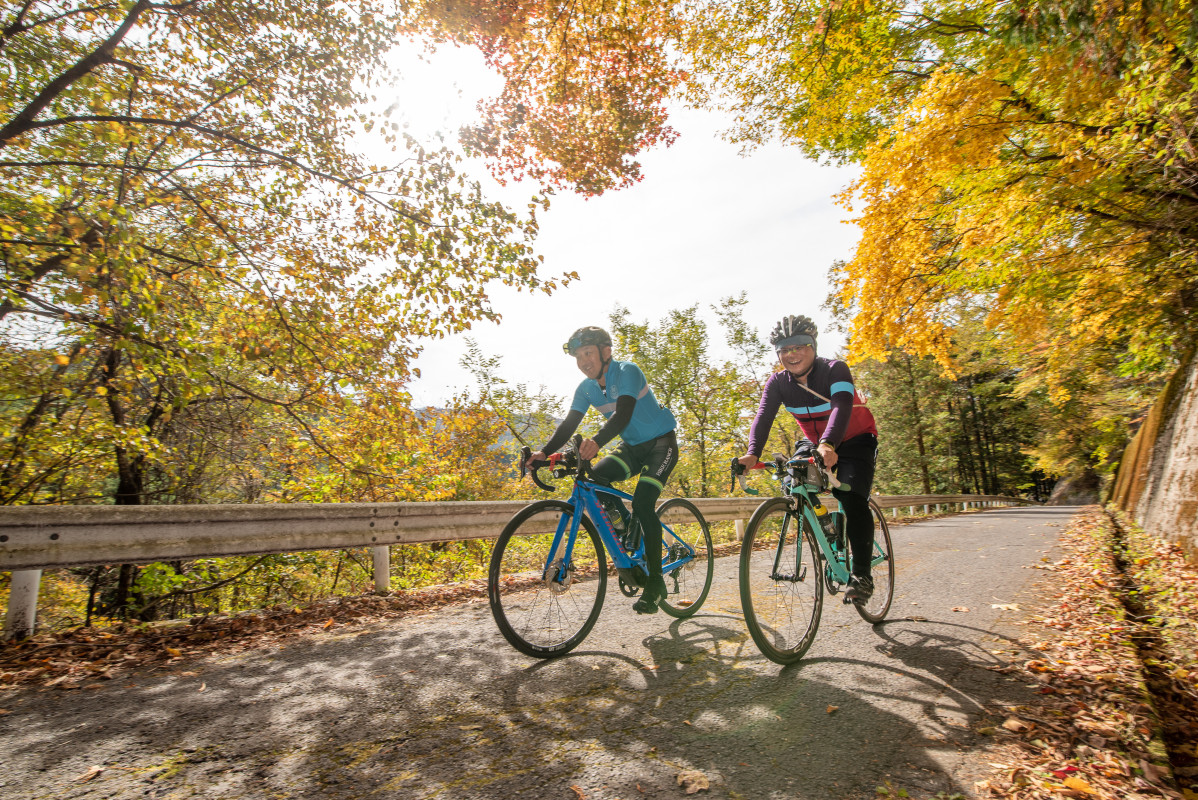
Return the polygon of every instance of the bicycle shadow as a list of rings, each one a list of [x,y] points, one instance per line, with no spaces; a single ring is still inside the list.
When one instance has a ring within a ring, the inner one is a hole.
[[[652,663],[645,664],[624,654],[600,650],[583,651],[527,668],[526,677],[541,686],[556,683],[567,664],[589,664],[610,679],[601,696],[608,698],[596,746],[623,757],[602,767],[580,758],[576,774],[587,797],[615,798],[677,792],[677,775],[692,769],[706,776],[713,796],[851,798],[875,796],[876,787],[888,784],[914,797],[971,792],[973,776],[962,780],[958,750],[976,745],[980,737],[969,727],[989,706],[1029,702],[1030,690],[996,670],[1008,663],[953,630],[990,631],[939,622],[897,621],[872,627],[883,642],[871,645],[875,653],[900,663],[820,655],[783,668],[764,662],[736,619],[700,614],[644,639]],[[548,740],[572,735],[543,718],[529,719]],[[527,708],[520,688],[514,687],[505,704],[513,714]],[[1004,646],[1018,650],[1016,641],[1000,636]],[[588,696],[596,691],[596,680],[589,683]],[[880,688],[900,683],[901,691]]]
[[[21,788],[58,796],[77,784],[82,796],[156,796],[205,785],[208,796],[320,798],[411,797],[491,798],[584,796],[589,800],[679,796],[678,774],[694,770],[710,781],[707,797],[863,798],[888,783],[914,797],[968,791],[953,773],[952,755],[972,742],[970,729],[956,724],[995,702],[1018,702],[1021,686],[990,670],[997,658],[969,642],[963,626],[909,621],[849,628],[858,644],[850,655],[834,624],[805,661],[783,669],[761,658],[737,615],[701,612],[686,620],[632,620],[612,614],[608,626],[625,635],[634,623],[653,631],[613,647],[582,650],[551,661],[529,660],[508,648],[492,625],[485,605],[368,630],[179,667],[164,675],[143,674],[86,695],[27,693],[0,722],[0,739],[24,774],[46,775]],[[75,783],[94,764],[118,765],[87,783]]]

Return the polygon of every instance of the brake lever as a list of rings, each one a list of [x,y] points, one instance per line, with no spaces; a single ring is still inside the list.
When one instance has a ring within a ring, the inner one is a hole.
[[[730,492],[734,490],[737,482],[739,482],[741,489],[747,494],[756,496],[761,492],[748,486],[746,474],[749,468],[739,462],[738,458],[733,458],[731,464],[732,483],[730,487]]]
[[[545,461],[538,461],[530,466],[528,462],[531,455],[531,449],[527,446],[523,446],[520,452],[520,476],[521,480],[531,472],[531,476],[534,483],[543,490],[551,492],[556,491],[556,486],[549,484],[542,480],[539,474],[539,469],[547,465],[551,466],[554,463],[552,458]]]

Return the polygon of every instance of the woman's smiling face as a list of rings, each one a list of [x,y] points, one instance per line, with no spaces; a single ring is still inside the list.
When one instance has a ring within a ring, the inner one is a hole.
[[[780,362],[788,371],[797,376],[801,376],[807,373],[812,367],[815,356],[815,351],[812,345],[794,345],[777,350]]]

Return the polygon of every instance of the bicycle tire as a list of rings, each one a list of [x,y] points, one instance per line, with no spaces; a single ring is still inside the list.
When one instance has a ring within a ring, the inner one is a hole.
[[[853,605],[863,619],[874,624],[883,621],[890,608],[893,599],[895,570],[893,545],[882,510],[871,497],[869,504],[875,520],[874,548],[872,574],[875,589],[868,603]]]
[[[755,510],[746,527],[740,555],[739,582],[742,609],[747,627],[759,650],[770,660],[780,664],[791,664],[801,659],[813,642],[820,623],[824,594],[823,564],[818,546],[802,515],[790,512],[788,498],[776,497],[765,501]],[[775,574],[774,565],[778,555],[779,571],[785,578]],[[795,571],[787,576],[785,570],[788,565]]]
[[[508,523],[497,539],[491,557],[488,576],[488,596],[493,616],[504,638],[521,653],[538,658],[553,658],[567,653],[583,641],[596,623],[605,597],[607,581],[607,554],[592,521],[584,515],[571,555],[572,570],[564,581],[546,569],[557,525],[562,517],[575,513],[572,505],[557,499],[534,502],[518,512]],[[564,537],[558,548],[556,562],[564,558]]]
[[[711,588],[714,571],[713,545],[708,524],[697,507],[693,503],[681,498],[672,498],[661,504],[657,509],[658,518],[663,520],[668,513],[678,520],[668,523],[671,530],[695,551],[691,561],[663,576],[667,586],[667,597],[659,603],[659,608],[670,616],[680,619],[690,617],[698,611],[705,601]],[[672,538],[663,531],[663,565],[677,560],[677,553],[670,554]]]

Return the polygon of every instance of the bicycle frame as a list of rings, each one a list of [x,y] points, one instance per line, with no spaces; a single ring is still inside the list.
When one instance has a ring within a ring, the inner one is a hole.
[[[839,551],[829,541],[814,509],[821,493],[802,482],[786,482],[788,470],[801,462],[793,459],[783,462],[780,457],[774,464],[775,470],[774,477],[783,483],[783,496],[788,497],[789,514],[785,525],[789,525],[790,519],[803,518],[811,528],[824,560],[829,579],[839,584],[847,584],[851,576],[847,540]],[[886,560],[886,554],[880,550],[876,542],[872,562],[874,566]],[[830,501],[835,502],[835,510],[829,510],[829,514],[838,515],[843,522],[843,509],[834,496],[829,496]],[[821,469],[829,486],[836,487],[840,483],[821,465]],[[774,572],[778,575],[780,550],[775,557]],[[743,474],[738,474],[742,488],[749,491]],[[802,564],[795,564],[796,575],[800,574]],[[846,554],[843,559],[837,557],[838,551]]]
[[[822,553],[828,575],[836,583],[847,584],[850,578],[849,561],[847,557],[843,559],[837,558],[837,552],[828,540],[822,525],[814,510],[815,503],[818,493],[803,484],[787,487],[785,493],[799,508],[791,507],[791,518],[796,519],[801,515],[807,522],[813,532],[817,543]],[[829,514],[839,514],[843,520],[843,512],[838,501],[834,497],[830,499],[836,503],[836,511],[829,509]],[[847,549],[847,541],[843,545]]]
[[[569,501],[575,512],[571,515],[561,517],[550,551],[550,559],[544,567],[548,572],[553,562],[552,554],[559,552],[563,537],[566,537],[566,548],[556,578],[563,579],[571,565],[571,556],[581,523],[579,509],[590,518],[595,525],[605,549],[619,571],[623,574],[637,566],[645,568],[643,536],[635,552],[630,555],[624,549],[597,498],[600,493],[622,500],[632,500],[631,495],[616,489],[575,475],[575,483]],[[682,558],[662,564],[663,575],[668,574],[688,563],[695,557],[694,549],[674,533],[670,527],[662,521],[663,553],[674,551],[674,542],[684,547],[687,555]],[[672,538],[670,545],[666,544],[666,535]]]

